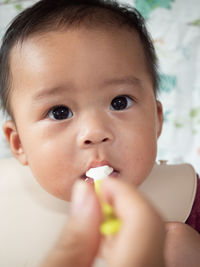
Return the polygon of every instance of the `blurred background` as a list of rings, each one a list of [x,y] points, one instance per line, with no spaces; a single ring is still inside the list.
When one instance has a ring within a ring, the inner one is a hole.
[[[163,131],[158,143],[158,154],[157,159],[167,160],[171,163],[189,162],[193,165],[198,173],[200,173],[200,0],[117,0],[121,3],[135,6],[142,14],[146,20],[148,29],[151,33],[159,60],[160,84],[160,91],[159,100],[162,102],[164,111],[164,124]],[[0,40],[2,37],[6,28],[14,16],[22,10],[37,1],[29,0],[0,0]],[[0,158],[7,157],[11,155],[2,131],[2,124],[5,119],[0,112]]]

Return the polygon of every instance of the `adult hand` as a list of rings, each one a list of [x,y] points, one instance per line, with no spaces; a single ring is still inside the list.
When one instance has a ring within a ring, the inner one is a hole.
[[[83,267],[87,267],[92,265],[99,251],[100,245],[103,247],[105,263],[110,267],[120,267],[122,266],[131,267],[135,266],[140,267],[160,267],[164,266],[163,254],[164,240],[164,229],[162,221],[157,213],[144,197],[131,185],[119,180],[110,178],[102,182],[102,199],[112,205],[118,218],[123,222],[120,231],[114,236],[109,238],[109,250],[107,244],[107,237],[100,237],[99,230],[102,216],[99,202],[96,195],[90,185],[82,182],[77,183],[73,191],[72,200],[72,209],[68,223],[54,249],[44,263],[42,267],[60,267],[64,266]]]
[[[78,181],[73,188],[71,208],[69,216],[66,227],[63,230],[58,241],[53,249],[42,265],[42,267],[64,267],[68,266],[79,267],[87,267],[91,266],[97,254],[100,243],[100,235],[99,230],[101,219],[101,214],[100,205],[96,195],[94,191],[90,185],[82,181]]]
[[[164,225],[162,220],[156,211],[141,193],[131,184],[125,183],[120,180],[108,179],[102,183],[102,196],[104,200],[112,205],[118,218],[122,221],[122,226],[119,233],[115,236],[109,238],[105,237],[105,245],[109,244],[107,249],[103,248],[105,250],[104,257],[108,266],[117,267],[125,266],[128,267],[161,267],[165,266],[164,261],[164,246],[165,236]]]

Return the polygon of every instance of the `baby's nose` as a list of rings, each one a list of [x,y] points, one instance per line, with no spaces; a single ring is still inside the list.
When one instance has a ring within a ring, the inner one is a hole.
[[[84,122],[82,126],[79,130],[78,139],[78,143],[80,147],[85,148],[83,147],[88,147],[92,145],[104,143],[112,142],[114,138],[110,125],[105,121],[96,117],[94,118],[88,119],[88,120]]]
[[[83,143],[84,145],[95,144],[106,142],[110,140],[108,137],[104,137],[102,138],[101,136],[97,136],[97,135],[95,136],[91,136],[84,139],[86,140],[83,140]]]

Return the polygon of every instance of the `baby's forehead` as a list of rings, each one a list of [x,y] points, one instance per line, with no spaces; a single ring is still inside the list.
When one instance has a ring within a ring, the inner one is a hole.
[[[84,40],[88,39],[88,44],[93,42],[96,34],[98,39],[103,39],[105,35],[112,37],[114,36],[118,39],[126,39],[125,42],[128,43],[138,43],[138,47],[143,49],[143,45],[141,40],[137,31],[126,27],[117,28],[116,26],[111,26],[110,28],[106,27],[93,27],[88,29],[84,26],[80,26],[82,27],[76,28],[72,27],[68,28],[53,30],[37,32],[36,33],[26,37],[25,39],[19,39],[14,45],[11,50],[10,55],[10,59],[17,56],[28,56],[28,53],[26,52],[27,48],[32,47],[37,47],[46,46],[51,46],[53,38],[54,40],[58,36],[67,34],[71,43],[74,39],[73,36],[79,36],[79,40],[76,38],[75,42],[80,42],[84,37]],[[11,62],[12,65],[15,62]]]
[[[136,32],[131,32],[125,29],[95,29],[90,30],[86,29],[66,29],[68,30],[46,32],[31,36],[22,42],[18,42],[13,48],[10,62],[13,81],[13,88],[20,90],[22,82],[28,89],[29,83],[35,84],[36,89],[44,82],[44,87],[56,86],[61,84],[65,84],[65,86],[75,88],[74,84],[79,84],[76,88],[80,87],[80,82],[90,85],[93,83],[98,86],[104,81],[115,79],[117,76],[119,80],[132,80],[136,81],[140,79],[140,72],[146,73],[146,76],[148,76],[143,48]]]
[[[146,92],[142,89],[146,87],[152,89],[152,82],[146,64],[143,48],[139,39],[138,35],[127,30],[121,29],[111,30],[101,30],[75,29],[63,31],[51,31],[31,36],[20,43],[20,41],[13,47],[10,62],[12,82],[12,92],[10,100],[11,106],[14,110],[14,100],[15,96],[39,100],[44,99],[44,91],[50,91],[51,95],[57,96],[58,94],[63,95],[63,99],[71,95],[76,96],[87,92],[91,98],[95,96],[95,92],[102,91],[113,88],[128,88],[135,87],[134,91]]]
[[[129,50],[131,54],[137,50],[138,55],[145,60],[145,55],[142,43],[137,32],[135,31],[124,28],[96,28],[88,29],[84,27],[78,28],[69,28],[60,30],[56,30],[42,32],[32,35],[21,41],[18,41],[14,46],[11,51],[10,63],[11,69],[16,65],[19,67],[24,67],[19,64],[20,61],[29,61],[30,65],[32,65],[40,52],[39,60],[47,56],[55,60],[51,64],[56,64],[57,60],[56,56],[61,50],[63,54],[63,58],[67,57],[67,55],[71,56],[71,53],[75,53],[74,58],[86,56],[90,57],[98,52],[103,55],[108,53],[109,50],[110,55],[115,56],[114,52],[117,51],[116,55],[118,58],[122,57]]]
[[[71,37],[75,34],[79,34],[82,36],[86,35],[89,36],[88,33],[95,33],[100,36],[102,36],[106,33],[108,35],[118,34],[121,33],[123,35],[118,35],[120,39],[124,38],[123,33],[127,33],[131,36],[136,40],[136,39],[140,41],[142,46],[142,41],[140,38],[139,33],[137,30],[126,25],[119,27],[115,25],[110,25],[109,27],[106,25],[99,25],[90,27],[86,27],[84,24],[77,27],[73,26],[59,27],[55,29],[50,27],[49,29],[41,29],[41,31],[38,31],[31,33],[25,37],[21,36],[16,41],[11,50],[11,51],[16,48],[19,49],[23,48],[23,45],[29,43],[42,40],[47,40],[53,36],[56,36],[60,34],[67,34]]]

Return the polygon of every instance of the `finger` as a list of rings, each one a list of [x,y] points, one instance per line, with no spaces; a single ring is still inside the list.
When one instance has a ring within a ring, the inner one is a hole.
[[[85,267],[91,266],[94,260],[97,253],[99,247],[100,239],[99,229],[101,218],[101,213],[99,203],[93,189],[89,185],[84,182],[80,181],[75,184],[72,194],[72,203],[71,210],[68,222],[66,227],[63,231],[59,240],[53,252],[47,260],[43,266],[53,267],[72,266]]]
[[[112,252],[109,257],[109,261],[111,262],[111,266],[162,266],[163,258],[164,234],[164,228],[163,223],[159,215],[156,211],[140,192],[133,186],[120,180],[110,178],[102,183],[102,197],[112,205],[118,218],[122,221],[122,226],[119,233],[115,238],[114,246]]]

